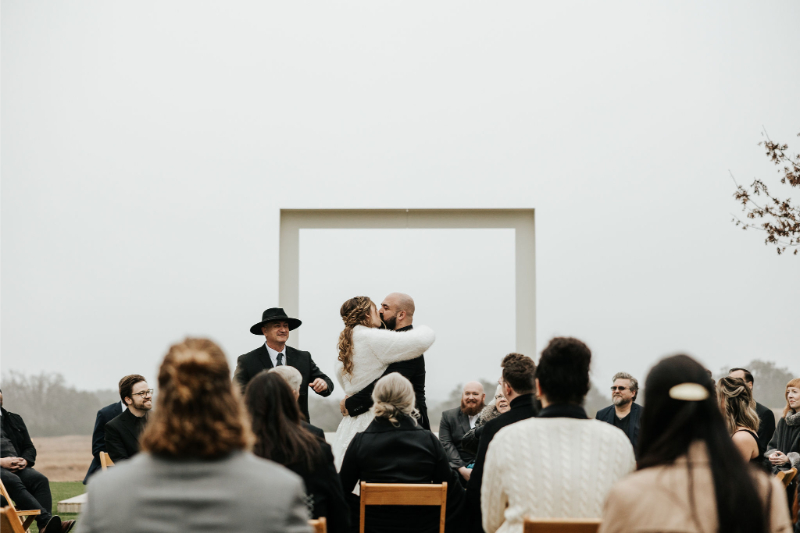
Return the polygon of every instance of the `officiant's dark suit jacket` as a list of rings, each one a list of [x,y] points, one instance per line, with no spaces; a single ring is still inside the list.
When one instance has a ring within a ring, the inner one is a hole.
[[[308,384],[312,383],[316,378],[322,378],[327,384],[327,390],[319,394],[324,397],[329,396],[334,388],[332,380],[319,369],[307,351],[301,351],[286,345],[285,349],[286,357],[286,364],[295,368],[301,373],[303,379],[300,386],[298,402],[301,411],[308,421],[310,421],[308,409]],[[246,354],[240,356],[237,361],[237,366],[234,372],[234,381],[239,383],[242,393],[251,379],[261,371],[273,368],[265,343],[258,348]]]

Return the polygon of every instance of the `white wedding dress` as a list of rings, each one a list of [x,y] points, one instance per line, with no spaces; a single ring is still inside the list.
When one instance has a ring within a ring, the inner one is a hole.
[[[435,334],[431,328],[424,326],[416,326],[411,330],[400,332],[385,330],[358,325],[353,328],[353,373],[347,376],[343,375],[343,364],[337,360],[335,367],[336,378],[346,394],[352,396],[380,377],[391,363],[416,358],[428,350],[435,340]],[[365,430],[375,416],[371,408],[369,411],[354,417],[345,416],[338,427],[332,447],[337,471],[339,471],[348,445],[356,434]]]

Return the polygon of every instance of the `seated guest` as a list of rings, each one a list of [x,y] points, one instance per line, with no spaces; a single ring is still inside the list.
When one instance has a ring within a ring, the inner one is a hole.
[[[462,484],[466,485],[472,469],[467,467],[474,462],[474,454],[462,448],[462,440],[466,433],[475,427],[478,416],[484,407],[485,394],[482,385],[478,382],[468,382],[463,388],[460,406],[443,412],[441,418],[439,429],[439,439],[448,455],[451,467],[459,472],[463,479]]]
[[[246,386],[245,402],[252,421],[252,427],[256,440],[253,451],[257,456],[271,460],[288,468],[303,478],[308,509],[312,518],[326,517],[328,530],[333,533],[348,531],[350,525],[348,508],[342,490],[340,480],[335,468],[331,447],[305,428],[296,396],[283,378],[274,369],[256,375]],[[300,372],[290,366],[283,366],[277,368],[291,368],[301,380]]]
[[[641,407],[635,403],[638,393],[638,381],[628,373],[620,372],[614,375],[611,388],[613,405],[598,411],[595,418],[613,425],[623,431],[628,437],[635,451],[639,432],[641,411]]]
[[[787,404],[783,412],[783,416],[779,421],[774,435],[768,446],[766,456],[769,460],[774,472],[796,468],[800,469],[800,378],[790,380],[787,385],[785,395]]]
[[[538,411],[538,407],[533,395],[536,365],[531,358],[517,353],[510,353],[502,360],[502,384],[504,391],[504,395],[509,401],[510,410],[489,422],[484,426],[480,441],[474,469],[468,485],[467,497],[469,517],[469,532],[482,533],[481,498],[485,461],[488,448],[497,433],[502,429],[526,419],[535,417]]]
[[[474,428],[464,435],[461,444],[463,450],[476,454],[477,452],[479,441],[483,431],[482,429],[486,423],[503,413],[510,411],[509,403],[504,394],[502,385],[497,385],[496,392],[494,398],[479,414]]]
[[[114,463],[134,456],[139,450],[139,438],[146,424],[148,413],[152,407],[152,395],[154,391],[150,388],[143,376],[134,374],[125,377],[120,381],[119,388],[120,397],[128,408],[105,425],[105,441],[107,452]]]
[[[759,450],[760,454],[764,454],[776,428],[775,416],[771,409],[757,402],[756,403],[756,411],[759,417],[758,436]],[[734,368],[729,371],[729,377],[743,379],[752,392],[754,382],[754,378],[752,374],[749,370],[742,368]]]
[[[100,452],[107,452],[105,441],[105,425],[128,408],[124,401],[119,401],[104,407],[97,412],[95,424],[92,437],[92,451],[93,459],[83,481],[85,485],[88,481],[89,477],[101,468],[100,456]]]
[[[701,365],[687,355],[677,355],[661,360],[648,374],[645,389],[645,400],[639,444],[640,456],[637,472],[619,481],[610,491],[603,512],[600,533],[690,532],[761,533],[791,531],[785,494],[780,483],[754,468],[749,468],[730,437],[711,383]]]
[[[286,381],[293,393],[295,398],[299,403],[300,389],[302,385],[302,375],[298,369],[288,365],[282,365],[268,370],[268,372],[278,374]],[[301,412],[301,425],[317,437],[325,441],[325,435],[322,429],[312,425],[306,421]]]
[[[759,419],[754,407],[755,403],[750,390],[742,379],[728,377],[724,377],[717,381],[717,398],[729,433],[735,445],[745,460],[758,466],[762,465],[762,457],[759,452],[757,431],[759,423]]]
[[[342,485],[346,493],[352,492],[360,480],[370,483],[447,483],[446,527],[448,531],[459,531],[462,527],[462,511],[464,491],[458,480],[458,475],[450,466],[447,455],[440,442],[432,432],[421,427],[416,418],[414,389],[410,381],[398,373],[391,373],[378,380],[373,391],[374,413],[375,417],[365,431],[356,434],[346,451],[340,472]],[[439,531],[440,508],[429,506],[367,506],[366,511],[366,531],[378,533],[403,533],[411,531],[423,533],[434,533]],[[354,498],[353,504],[357,512],[358,500]]]
[[[253,439],[244,409],[233,390],[227,358],[220,348],[209,339],[189,339],[171,347],[160,367],[158,379],[159,390],[158,405],[141,438],[141,453],[120,465],[92,477],[88,485],[88,502],[81,515],[78,526],[79,533],[112,532],[116,533],[194,531],[225,533],[230,531],[311,533],[302,482],[297,475],[274,463],[257,457],[246,451]]]
[[[3,396],[0,390],[0,417],[2,421],[2,431],[0,435],[0,479],[18,510],[39,510],[40,514],[35,519],[40,533],[67,533],[75,525],[73,520],[62,521],[59,516],[51,514],[52,500],[48,478],[33,468],[37,453],[22,417],[3,408]],[[5,501],[1,505],[8,505]]]
[[[612,485],[635,468],[633,449],[626,435],[610,425],[600,421],[589,419],[581,406],[590,387],[589,369],[592,353],[583,342],[573,338],[553,338],[542,353],[536,371],[536,391],[543,407],[537,417],[514,424],[496,435],[486,455],[484,479],[481,492],[483,526],[486,532],[523,532],[523,517],[548,518],[596,518],[600,516],[605,498]]]

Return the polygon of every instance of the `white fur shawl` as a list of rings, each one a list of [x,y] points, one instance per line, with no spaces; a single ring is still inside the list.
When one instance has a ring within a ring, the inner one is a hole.
[[[337,360],[335,364],[336,377],[347,395],[351,395],[359,391],[382,375],[388,366],[394,362],[413,359],[421,355],[430,348],[435,339],[435,334],[431,328],[424,326],[416,326],[411,330],[400,332],[385,330],[358,325],[353,328],[353,373],[347,376],[343,376],[343,364]]]

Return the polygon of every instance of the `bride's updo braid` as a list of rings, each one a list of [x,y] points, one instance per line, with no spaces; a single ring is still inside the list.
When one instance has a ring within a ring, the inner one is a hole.
[[[348,300],[341,306],[340,313],[345,325],[344,329],[340,334],[338,342],[338,349],[339,353],[338,360],[343,363],[344,370],[344,374],[348,375],[352,374],[353,368],[352,355],[353,347],[352,334],[353,328],[357,325],[372,326],[371,317],[371,309],[374,304],[369,297],[363,296],[358,296]]]
[[[405,415],[416,418],[420,415],[415,407],[415,395],[413,387],[409,380],[397,372],[393,372],[380,379],[376,384],[373,391],[374,411],[375,418],[386,418],[396,427],[399,423],[399,417]]]

